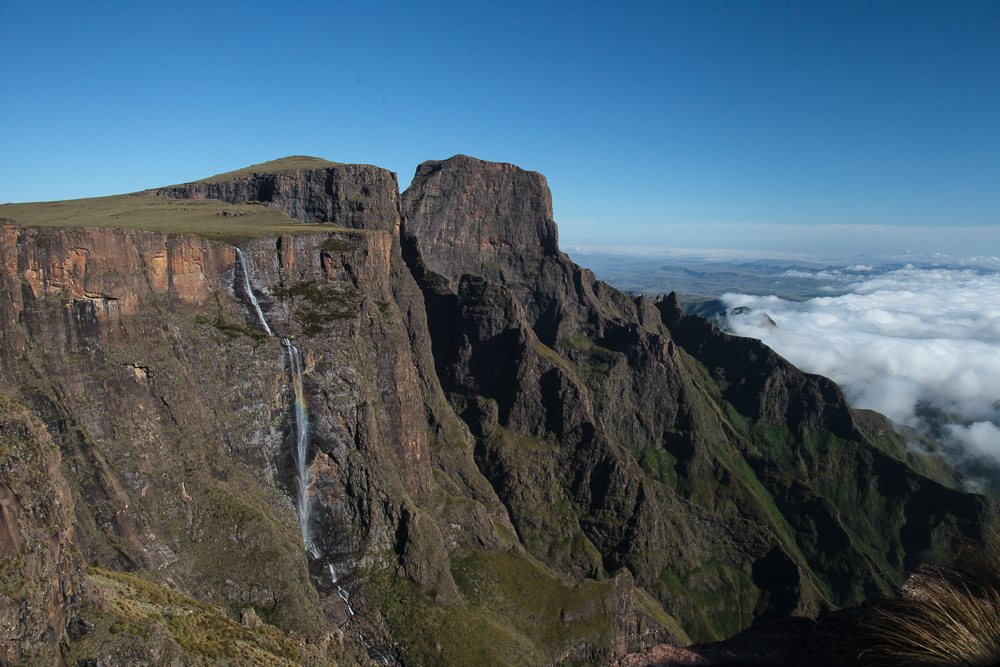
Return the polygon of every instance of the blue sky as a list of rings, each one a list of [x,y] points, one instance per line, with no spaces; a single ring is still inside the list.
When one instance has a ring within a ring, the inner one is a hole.
[[[896,234],[900,253],[908,246],[1000,256],[1000,213],[1000,2],[565,2],[444,3],[224,2],[207,3],[61,2],[3,0],[0,9],[0,202],[52,200],[120,193],[191,180],[292,154],[374,164],[396,171],[404,189],[418,163],[462,153],[542,172],[550,181],[562,243],[710,247],[802,239],[800,251],[823,250],[835,224],[849,246],[863,252],[868,238]]]

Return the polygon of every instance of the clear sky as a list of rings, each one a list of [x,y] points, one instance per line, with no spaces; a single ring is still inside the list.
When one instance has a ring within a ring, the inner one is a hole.
[[[563,243],[672,246],[718,247],[803,237],[801,250],[828,243],[832,225],[847,226],[846,238],[863,251],[867,229],[904,236],[906,244],[966,242],[976,253],[1000,255],[1000,219],[1000,1],[806,2],[566,2],[149,2],[0,0],[0,203],[74,198],[126,192],[192,180],[292,154],[379,165],[397,172],[404,189],[419,162],[463,153],[539,171],[548,177]],[[813,238],[808,232],[815,224],[828,228]]]

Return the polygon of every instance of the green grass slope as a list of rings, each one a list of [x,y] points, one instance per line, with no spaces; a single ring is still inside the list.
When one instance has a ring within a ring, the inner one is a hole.
[[[222,242],[233,243],[247,239],[282,235],[316,233],[316,225],[303,223],[289,217],[280,211],[263,205],[231,204],[216,200],[179,200],[166,196],[147,193],[137,193],[125,195],[49,202],[0,205],[0,219],[8,218],[28,228],[55,228],[90,227],[124,229],[172,234],[189,234]]]
[[[211,199],[190,199],[180,200],[149,190],[137,193],[71,200],[9,204],[0,205],[0,219],[11,219],[25,227],[40,228],[95,227],[135,230],[172,234],[189,234],[228,243],[263,237],[315,233],[317,227],[289,217],[279,210],[261,204],[233,204]],[[324,169],[342,164],[307,156],[291,156],[202,179],[195,183],[231,182],[256,173],[280,173],[306,169]]]
[[[253,174],[266,173],[281,173],[304,169],[308,170],[329,168],[339,166],[343,164],[309,156],[289,156],[284,158],[265,162],[229,172],[205,178],[195,182],[199,183],[218,182],[231,182]]]
[[[81,615],[87,630],[69,648],[65,657],[70,664],[97,664],[109,659],[112,664],[143,664],[200,665],[266,665],[275,667],[308,664],[318,667],[334,667],[338,664],[353,663],[339,643],[310,641],[304,636],[285,633],[270,625],[252,620],[245,624],[236,621],[220,608],[191,598],[175,590],[135,575],[88,567],[87,596]]]

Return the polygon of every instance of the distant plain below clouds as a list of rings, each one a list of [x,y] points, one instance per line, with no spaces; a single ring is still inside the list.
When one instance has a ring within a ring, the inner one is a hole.
[[[842,387],[852,407],[877,410],[899,423],[915,426],[950,449],[952,464],[989,460],[1000,464],[1000,272],[981,268],[921,268],[912,266],[884,271],[865,264],[819,271],[792,269],[800,280],[807,273],[834,294],[797,302],[774,297],[727,293],[719,300],[727,307],[726,328],[737,335],[758,338],[802,370],[830,377]]]
[[[691,256],[695,254],[732,259],[747,257],[758,259],[783,257],[832,261],[840,261],[848,257],[910,257],[913,262],[936,256],[947,257],[951,261],[976,255],[1000,256],[1000,226],[926,226],[855,224],[817,225],[799,224],[710,222],[696,223],[652,223],[630,222],[626,224],[604,223],[578,220],[559,220],[561,245],[583,254],[585,250],[649,255],[654,253]]]
[[[828,277],[839,280],[850,277],[843,274],[869,271],[891,264],[901,265],[944,266],[996,270],[1000,271],[1000,247],[996,248],[998,254],[958,255],[935,251],[928,253],[845,253],[828,251],[798,252],[756,250],[743,248],[662,246],[652,245],[579,245],[566,242],[561,236],[560,248],[586,265],[591,257],[612,257],[622,260],[662,260],[666,262],[682,261],[690,266],[697,262],[760,262],[764,260],[774,260],[802,266],[827,267],[832,264],[849,265],[845,268],[833,269],[821,276],[810,273],[806,277],[813,279]],[[786,277],[796,277],[797,273],[788,273]],[[979,248],[991,251],[993,248]]]

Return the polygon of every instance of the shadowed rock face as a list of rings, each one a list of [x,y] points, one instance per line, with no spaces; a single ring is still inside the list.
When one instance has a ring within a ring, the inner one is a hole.
[[[411,663],[547,664],[563,658],[598,662],[658,643],[721,639],[760,621],[852,604],[899,581],[905,566],[957,536],[980,537],[997,512],[991,500],[955,490],[955,476],[938,461],[908,452],[905,441],[881,416],[850,410],[834,383],[802,373],[759,343],[726,335],[702,319],[682,314],[671,296],[655,302],[614,291],[560,252],[545,178],[507,165],[460,156],[419,166],[411,188],[400,197],[393,173],[360,164],[251,174],[163,189],[158,196],[265,203],[316,225],[316,233],[243,242],[245,273],[232,246],[138,231],[25,229],[8,220],[0,231],[0,392],[23,424],[30,409],[44,425],[9,432],[26,448],[31,475],[0,486],[2,512],[0,550],[21,553],[33,533],[40,558],[69,583],[47,599],[52,621],[27,620],[35,649],[72,640],[73,588],[84,560],[113,569],[134,571],[221,606],[238,619],[246,608],[285,631],[320,632],[335,624],[387,646],[397,642]],[[301,351],[309,421],[313,556],[305,555],[295,510],[296,475],[291,377],[281,337],[289,337]],[[25,520],[33,493],[66,515],[50,525]],[[275,337],[265,334],[246,290],[247,281]],[[350,612],[336,585],[352,596]],[[0,610],[13,608],[0,590]]]
[[[511,166],[458,157],[422,165],[402,200],[404,213],[403,253],[425,294],[437,371],[453,405],[477,436],[476,461],[507,507],[520,537],[531,552],[569,577],[596,576],[624,567],[696,636],[710,638],[730,635],[750,621],[856,603],[900,580],[903,567],[925,550],[961,534],[980,536],[983,523],[992,521],[993,501],[953,490],[954,471],[907,453],[905,442],[880,415],[851,411],[837,386],[825,378],[803,374],[759,342],[727,336],[702,318],[682,314],[673,296],[655,302],[625,295],[603,284],[548,243],[551,213],[545,179]],[[944,502],[933,509],[922,498],[932,492]]]

